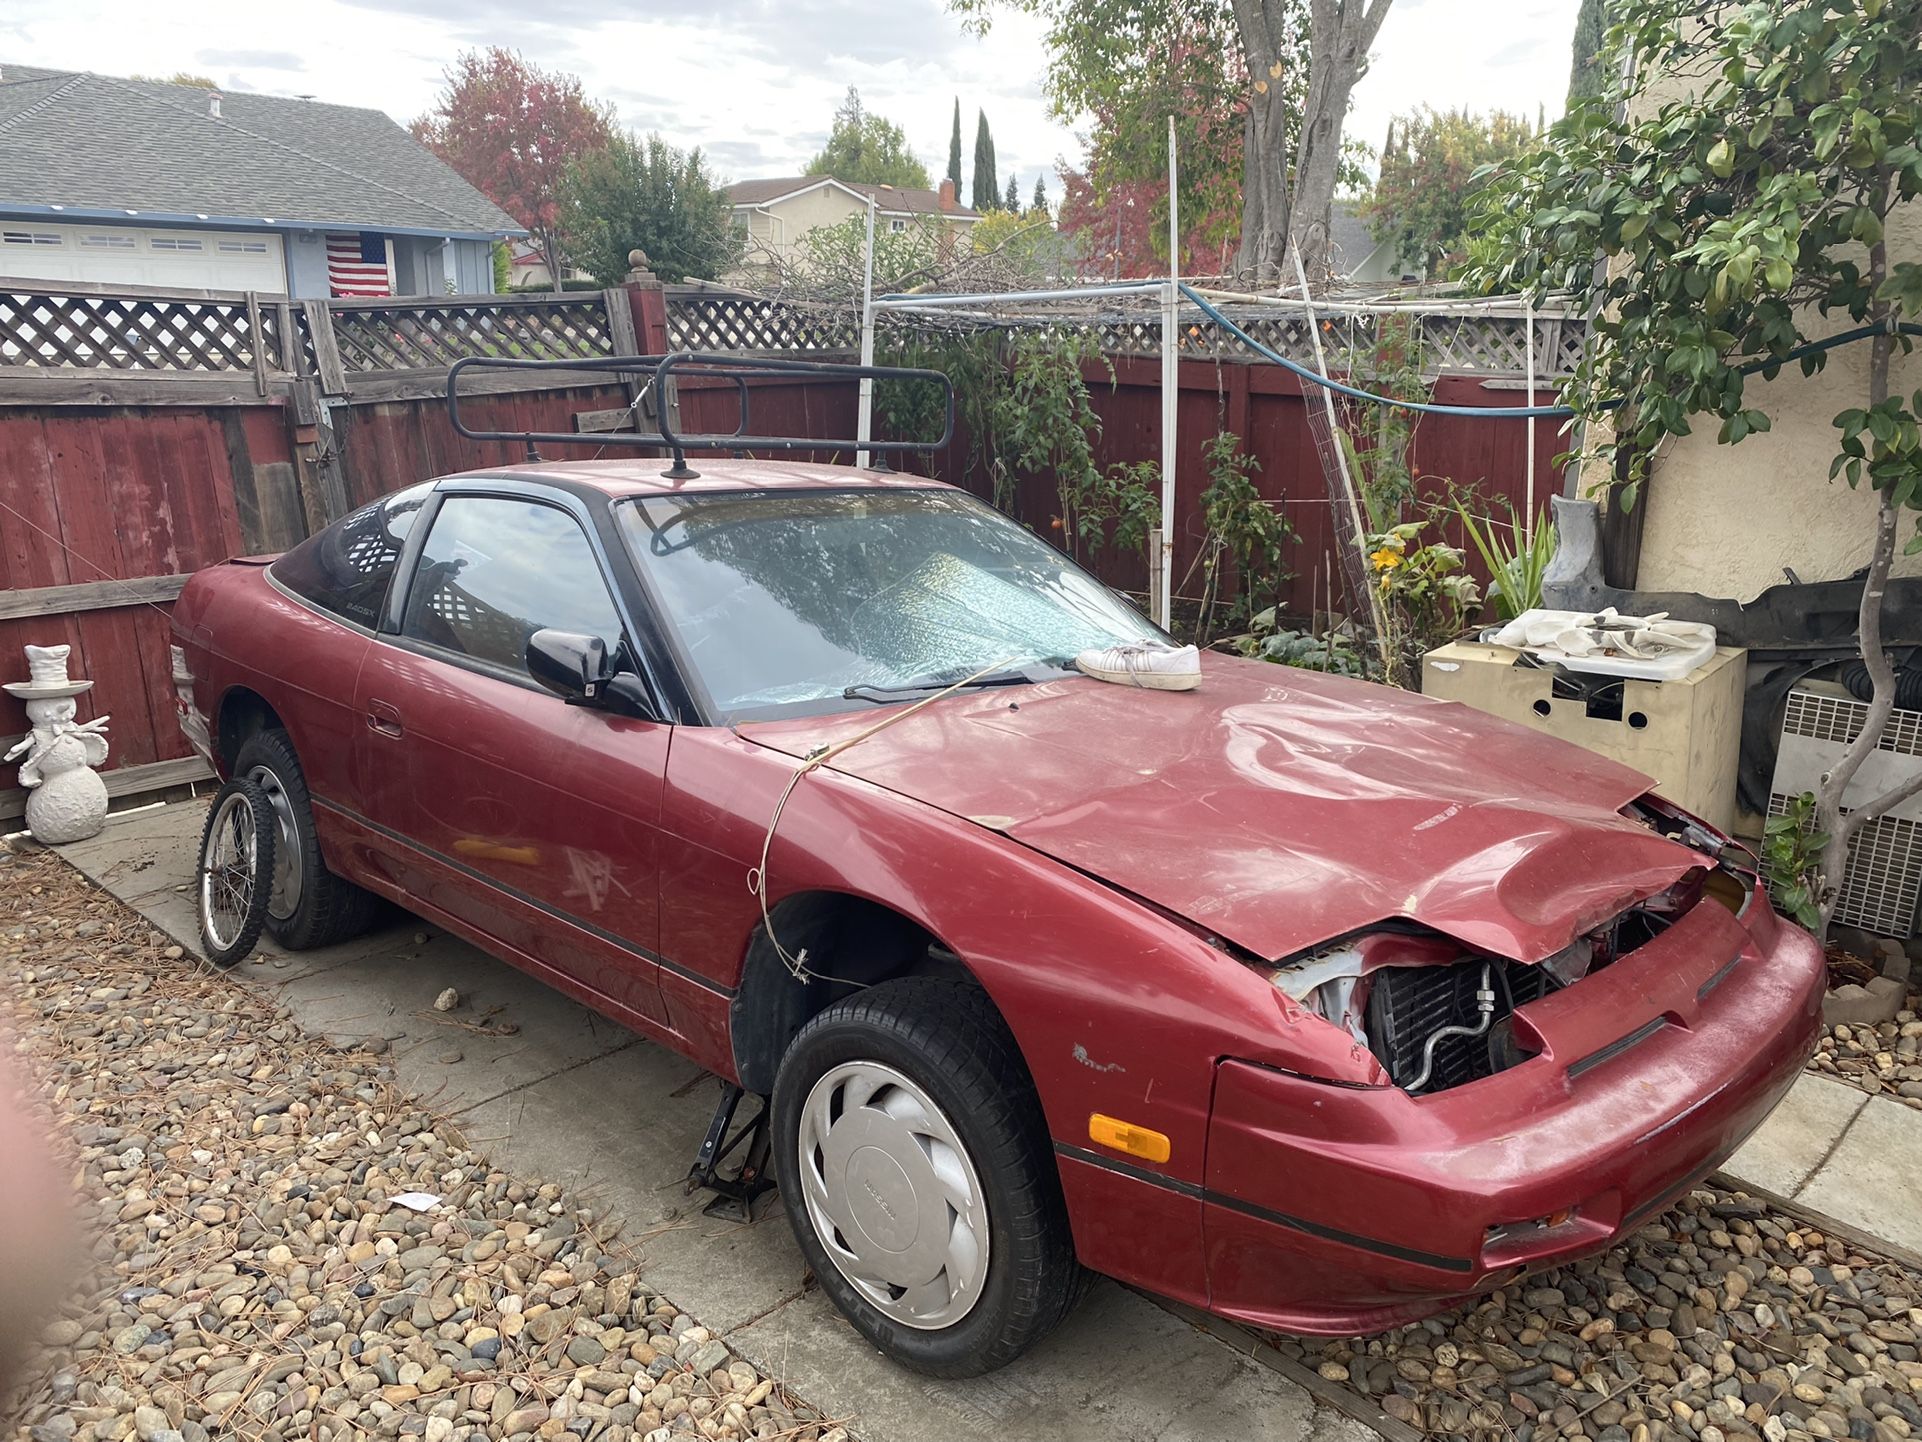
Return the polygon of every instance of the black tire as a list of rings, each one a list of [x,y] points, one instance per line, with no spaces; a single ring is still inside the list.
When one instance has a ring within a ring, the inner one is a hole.
[[[1072,1310],[1093,1278],[1077,1263],[1050,1142],[1028,1071],[1009,1031],[983,992],[964,982],[917,976],[883,983],[827,1007],[801,1030],[782,1061],[773,1096],[773,1152],[777,1178],[798,1243],[823,1290],[864,1336],[897,1363],[929,1375],[953,1379],[983,1374],[1011,1362],[1048,1333]],[[909,1080],[939,1106],[943,1121],[961,1140],[986,1204],[987,1270],[970,1309],[949,1325],[932,1329],[900,1322],[883,1311],[850,1281],[818,1235],[802,1185],[800,1143],[804,1108],[816,1084],[842,1066],[877,1063]]]
[[[205,822],[198,854],[194,889],[195,911],[203,951],[209,961],[223,969],[235,965],[255,948],[266,920],[278,826],[276,814],[262,786],[241,777],[227,781],[215,795]]]
[[[276,895],[266,922],[267,930],[282,947],[294,952],[338,944],[367,931],[377,914],[378,900],[372,894],[333,873],[326,865],[316,835],[310,796],[295,749],[285,731],[276,728],[258,731],[243,743],[235,760],[233,775],[260,783],[276,813],[280,834],[282,871],[297,881],[297,896]]]

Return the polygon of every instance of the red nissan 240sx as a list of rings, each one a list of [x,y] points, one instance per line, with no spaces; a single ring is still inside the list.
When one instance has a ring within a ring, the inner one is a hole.
[[[175,608],[185,726],[225,778],[209,840],[258,826],[271,839],[263,905],[202,862],[201,919],[216,957],[243,943],[250,904],[283,947],[327,946],[369,924],[376,896],[394,901],[710,1069],[730,1084],[696,1172],[748,1202],[770,1170],[814,1275],[859,1330],[905,1366],[954,1377],[1006,1364],[1061,1320],[1095,1271],[1237,1320],[1306,1334],[1374,1332],[1612,1244],[1729,1155],[1782,1097],[1813,1047],[1824,968],[1813,940],[1772,912],[1746,855],[1615,763],[1462,707],[1356,681],[1210,654],[1190,692],[1107,684],[1071,668],[1081,650],[1163,638],[1141,615],[1040,539],[958,489],[908,475],[794,462],[702,459],[696,476],[679,450],[665,475],[660,460],[523,464],[420,484],[355,511],[280,557],[231,560],[195,575]],[[759,1117],[728,1131],[743,1096],[762,1098]]]

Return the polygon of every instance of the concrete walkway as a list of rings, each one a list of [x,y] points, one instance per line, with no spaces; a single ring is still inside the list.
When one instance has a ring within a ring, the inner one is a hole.
[[[1747,1188],[1792,1203],[1795,1207],[1841,1223],[1913,1258],[1922,1251],[1922,1124],[1922,1112],[1888,1096],[1875,1096],[1818,1073],[1804,1073],[1779,1108],[1721,1170]]]
[[[719,1084],[691,1063],[635,1036],[464,943],[409,920],[341,947],[290,955],[268,945],[234,973],[243,983],[275,988],[304,1029],[340,1039],[385,1038],[402,1084],[433,1101],[506,1168],[595,1196],[605,1213],[623,1218],[648,1284],[868,1442],[998,1442],[1039,1437],[1059,1442],[1250,1438],[1273,1442],[1372,1442],[1370,1429],[1318,1403],[1302,1386],[1136,1294],[1104,1281],[1067,1324],[1023,1360],[985,1379],[944,1383],[902,1371],[872,1350],[816,1291],[803,1292],[804,1265],[776,1200],[767,1218],[746,1226],[707,1219],[680,1186],[713,1111]],[[205,804],[186,803],[115,818],[99,837],[59,849],[68,862],[197,954],[197,933],[188,893]],[[432,1000],[450,985],[464,998],[454,1014],[435,1013]]]

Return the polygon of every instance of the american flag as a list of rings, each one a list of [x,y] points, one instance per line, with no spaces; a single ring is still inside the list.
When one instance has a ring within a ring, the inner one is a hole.
[[[326,238],[329,282],[332,294],[337,297],[380,297],[392,294],[391,267],[386,237],[376,232],[329,233]]]

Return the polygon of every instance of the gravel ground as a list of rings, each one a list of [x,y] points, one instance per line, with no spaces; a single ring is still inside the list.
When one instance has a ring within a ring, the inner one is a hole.
[[[498,1172],[449,1124],[397,1089],[383,1061],[308,1037],[263,993],[197,967],[142,920],[46,854],[10,857],[0,848],[0,1028],[55,1125],[93,1245],[91,1273],[42,1332],[43,1350],[12,1399],[0,1399],[0,1436],[43,1442],[204,1442],[208,1439],[495,1438],[669,1439],[775,1437],[801,1442],[845,1442],[845,1428],[814,1413],[636,1280],[638,1239],[571,1201],[560,1188]],[[415,1191],[443,1199],[416,1212],[397,1199]]]
[[[1911,990],[1907,1006],[1894,1021],[1875,1026],[1825,1026],[1819,1046],[1808,1067],[1875,1095],[1888,1095],[1922,1110],[1922,1018],[1922,996]]]
[[[1554,1437],[1630,1442],[1696,1438],[1703,1442],[1820,1437],[1895,1442],[1922,1434],[1921,1275],[1865,1255],[1745,1196],[1702,1187],[1623,1245],[1597,1258],[1536,1277],[1438,1318],[1361,1341],[1270,1338],[1282,1353],[1370,1395],[1392,1416],[1435,1434],[1541,1442]]]

